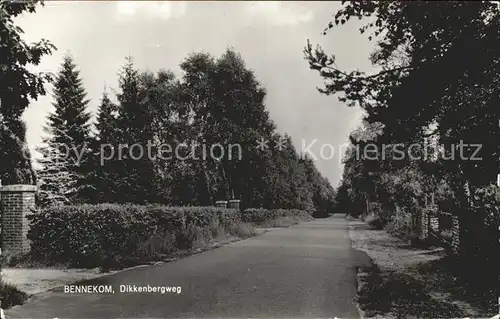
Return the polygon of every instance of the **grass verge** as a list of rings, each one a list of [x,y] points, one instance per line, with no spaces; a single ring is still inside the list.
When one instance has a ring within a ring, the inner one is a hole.
[[[292,216],[294,217],[289,216],[286,216],[282,217],[263,222],[263,223],[256,224],[257,227],[268,228],[286,228],[300,223],[309,221],[313,219],[312,217],[302,217]]]
[[[350,223],[350,232],[353,248],[366,252],[373,262],[371,266],[363,267],[358,270],[358,299],[359,307],[367,318],[442,318],[491,317],[498,313],[498,306],[494,307],[499,297],[487,289],[476,289],[458,278],[455,272],[456,261],[446,255],[442,248],[432,247],[425,249],[420,249],[412,247],[409,242],[402,239],[393,237],[383,230],[373,230],[364,222],[353,219]]]

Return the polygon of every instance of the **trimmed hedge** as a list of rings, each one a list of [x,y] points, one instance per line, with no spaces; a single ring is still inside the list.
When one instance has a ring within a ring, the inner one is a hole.
[[[251,208],[243,211],[242,216],[243,221],[259,225],[267,222],[285,217],[291,218],[297,221],[303,221],[313,219],[310,213],[304,210],[292,209],[257,209]]]
[[[136,205],[100,204],[92,205],[58,206],[45,208],[30,216],[31,227],[28,237],[32,242],[31,258],[49,263],[60,263],[69,264],[74,267],[103,267],[116,268],[154,259],[180,249],[191,249],[198,240],[215,237],[221,231],[231,233],[238,232],[241,222],[240,213],[235,210],[211,207],[170,207],[159,205]]]

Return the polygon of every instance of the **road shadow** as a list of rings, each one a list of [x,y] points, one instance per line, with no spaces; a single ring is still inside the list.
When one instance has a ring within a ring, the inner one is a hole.
[[[457,306],[449,302],[438,300],[429,295],[425,284],[408,274],[395,272],[382,272],[376,265],[372,264],[371,266],[360,269],[360,274],[359,279],[363,287],[360,291],[358,302],[361,308],[365,313],[367,317],[379,315],[400,318],[455,318],[460,317],[464,314]]]

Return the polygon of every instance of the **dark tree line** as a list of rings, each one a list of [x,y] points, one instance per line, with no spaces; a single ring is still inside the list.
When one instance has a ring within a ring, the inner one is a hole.
[[[119,76],[115,99],[105,90],[100,103],[96,120],[91,131],[85,90],[75,64],[68,55],[65,59],[54,83],[55,111],[48,118],[46,147],[41,150],[44,156],[41,162],[43,168],[39,173],[43,192],[42,203],[50,204],[57,198],[67,202],[164,203],[174,205],[211,205],[217,200],[234,198],[241,199],[244,207],[297,208],[315,211],[317,215],[326,215],[333,206],[333,190],[328,181],[319,172],[311,159],[299,157],[289,136],[279,134],[265,107],[266,92],[236,52],[228,50],[218,59],[204,53],[192,54],[181,63],[182,76],[177,78],[171,71],[141,72],[134,66],[132,58],[128,58]],[[262,139],[268,141],[268,148],[259,149],[257,142]],[[71,154],[61,160],[60,145]],[[188,145],[179,148],[179,154],[175,154],[175,148],[183,143]],[[220,145],[211,152],[211,145]]]
[[[351,135],[351,150],[346,154],[343,178],[337,193],[338,208],[345,212],[364,213],[378,203],[377,215],[388,221],[393,219],[396,206],[409,213],[417,209],[426,194],[435,194],[438,209],[459,217],[465,238],[461,244],[466,251],[485,260],[498,252],[498,227],[500,219],[496,181],[500,160],[499,124],[500,114],[500,14],[498,3],[491,1],[464,2],[440,1],[379,2],[373,1],[345,1],[325,30],[341,26],[356,18],[367,23],[358,30],[371,41],[376,41],[376,49],[370,56],[371,61],[380,71],[374,74],[341,70],[336,67],[335,56],[329,56],[320,47],[314,48],[309,42],[304,50],[311,69],[316,70],[325,81],[325,86],[320,91],[326,94],[337,94],[341,100],[350,106],[356,105],[365,110],[364,124]],[[383,158],[355,157],[353,150],[369,143],[376,145],[379,152],[387,145],[401,145],[405,155],[401,158],[391,151]],[[421,147],[409,149],[416,144]]]
[[[153,72],[137,70],[130,57],[120,72],[116,90],[105,88],[95,119],[88,110],[89,100],[76,64],[70,56],[65,57],[57,74],[36,74],[28,71],[28,66],[38,64],[43,55],[51,54],[55,47],[45,39],[30,46],[22,40],[22,31],[13,23],[13,18],[23,12],[35,12],[37,1],[18,3],[2,1],[0,63],[0,151],[0,176],[3,184],[26,183],[40,185],[39,203],[43,205],[58,203],[98,203],[102,202],[161,203],[173,205],[211,205],[217,200],[234,198],[241,199],[244,207],[297,208],[315,211],[317,215],[326,215],[333,203],[333,189],[310,159],[299,156],[289,136],[278,133],[265,106],[266,91],[236,52],[228,49],[219,59],[204,53],[192,54],[180,63],[182,73],[179,77],[167,70]],[[37,150],[42,154],[38,171],[34,172],[25,139],[25,124],[20,119],[30,100],[45,94],[46,83],[53,83],[53,111],[46,120],[44,143]],[[201,145],[191,152],[192,148],[183,147],[183,160],[173,155],[167,160],[157,156],[165,145],[174,147],[183,143]],[[211,146],[215,144],[223,145],[215,159],[211,155],[203,159],[203,145]],[[256,149],[257,143],[261,139],[269,141],[266,149]],[[230,158],[229,153],[231,145],[242,147]],[[140,147],[146,152],[150,149],[153,156],[138,154]],[[121,151],[125,156],[118,156],[120,145],[129,145]],[[279,144],[284,145],[281,149],[274,147]]]
[[[244,207],[284,208],[296,208],[314,211],[317,216],[326,216],[333,206],[333,189],[309,158],[303,158],[297,152],[289,136],[278,133],[265,106],[266,91],[247,67],[239,54],[228,49],[221,57],[217,58],[205,53],[190,54],[181,64],[182,75],[178,77],[166,69],[155,72],[137,70],[130,56],[120,72],[116,91],[108,88],[103,91],[95,121],[88,110],[89,100],[77,67],[71,56],[66,56],[53,80],[54,111],[48,116],[43,144],[37,149],[42,155],[37,176],[41,191],[38,197],[40,205],[60,203],[162,203],[172,205],[213,205],[216,200],[241,199]],[[264,149],[257,148],[259,140],[268,141]]]

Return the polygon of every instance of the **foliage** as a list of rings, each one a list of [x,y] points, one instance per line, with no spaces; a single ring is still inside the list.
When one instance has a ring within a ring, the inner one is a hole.
[[[88,183],[94,192],[88,198],[90,202],[139,203],[168,203],[174,205],[212,205],[216,199],[240,198],[244,207],[303,209],[312,212],[318,217],[327,216],[333,206],[334,191],[327,180],[321,176],[312,160],[299,156],[289,135],[278,134],[265,106],[266,89],[258,82],[253,71],[249,70],[239,53],[228,50],[217,59],[206,53],[195,53],[188,56],[181,64],[182,76],[177,79],[171,71],[141,72],[134,66],[132,58],[128,58],[120,76],[116,104],[105,92],[99,107],[96,138],[92,147],[92,173]],[[123,154],[129,154],[132,144],[142,148],[146,154],[134,158],[119,158],[117,149],[120,144],[126,144],[130,146],[121,149]],[[257,141],[262,139],[269,141],[267,149],[256,149]]]
[[[19,289],[12,285],[2,282],[0,284],[0,297],[2,301],[2,309],[6,309],[18,305],[22,305],[28,298],[28,294],[19,290]]]
[[[258,225],[268,221],[274,220],[283,217],[289,217],[298,219],[303,221],[308,219],[312,217],[309,212],[303,210],[291,209],[253,209],[247,209],[243,211],[242,216],[242,221],[253,223]]]
[[[37,204],[42,207],[51,205],[64,204],[71,204],[70,200],[75,196],[78,176],[69,170],[70,164],[70,160],[64,151],[64,147],[53,141],[47,140],[47,145],[39,147],[37,150],[44,156],[38,160],[42,167],[37,173],[39,190],[37,196]]]
[[[494,271],[498,271],[497,262],[500,258],[500,245],[498,237],[500,222],[500,207],[498,199],[499,194],[497,185],[490,185],[486,187],[475,189],[472,195],[473,198],[471,211],[461,216],[461,226],[466,236],[462,242],[465,253],[474,260],[480,260],[487,266],[492,266],[491,263],[495,264]]]
[[[0,0],[0,6],[0,132],[0,183],[5,185],[10,184],[36,184],[36,176],[31,165],[31,156],[26,143],[26,127],[22,119],[22,115],[28,106],[31,99],[35,100],[41,95],[45,95],[44,83],[51,81],[51,74],[37,73],[30,71],[31,67],[39,65],[43,55],[50,55],[55,48],[49,41],[43,40],[30,44],[26,43],[22,36],[24,31],[14,23],[14,19],[24,12],[35,13],[38,1],[29,1],[17,2],[5,0]],[[3,308],[15,304],[20,304],[28,297],[14,287],[3,283],[0,279]]]
[[[500,33],[500,13],[496,4],[492,2],[384,2],[367,1],[362,3],[347,0],[328,25],[327,30],[345,24],[353,18],[358,18],[367,23],[359,29],[362,34],[368,34],[368,39],[376,42],[376,48],[369,58],[379,70],[376,74],[368,74],[358,71],[347,72],[336,68],[335,56],[329,56],[319,47],[314,50],[309,42],[304,51],[310,67],[318,72],[325,81],[325,87],[319,91],[328,94],[338,94],[341,101],[351,106],[359,104],[366,112],[366,121],[371,124],[383,123],[382,135],[372,141],[386,145],[401,143],[406,146],[429,139],[440,143],[439,151],[450,158],[457,149],[458,144],[482,144],[481,151],[477,155],[482,161],[469,160],[474,148],[469,146],[462,149],[466,158],[456,155],[449,161],[440,156],[435,160],[426,159],[413,161],[395,159],[392,155],[388,160],[372,162],[360,161],[357,165],[358,171],[364,171],[376,177],[368,178],[347,170],[349,188],[364,187],[363,192],[367,197],[377,198],[377,189],[389,190],[400,177],[410,177],[407,181],[397,182],[403,189],[402,193],[415,191],[417,201],[422,193],[434,191],[446,183],[449,190],[447,195],[456,197],[453,213],[470,210],[470,197],[474,187],[484,187],[494,180],[493,172],[498,166],[498,143],[490,132],[495,132],[498,125],[498,92],[500,52],[495,44]],[[386,175],[381,181],[376,180],[379,171]],[[409,204],[408,199],[400,198],[396,202]],[[411,180],[422,175],[411,187]],[[355,175],[361,182],[353,185]]]
[[[108,146],[114,145],[116,138],[115,134],[117,105],[110,100],[107,90],[105,90],[102,97],[100,105],[98,106],[97,121],[95,124],[95,130],[98,133],[91,137],[88,148],[89,152],[88,165],[89,171],[86,180],[88,190],[86,199],[89,203],[110,202],[112,198],[116,198],[116,191],[115,181],[117,178],[114,163],[107,161],[102,163],[100,158],[106,158],[113,151]]]
[[[383,220],[377,216],[373,214],[371,215],[366,216],[365,221],[368,225],[374,229],[381,230],[379,229],[383,229],[384,225],[385,225]]]
[[[38,161],[42,168],[37,172],[42,200],[44,205],[60,203],[70,203],[82,197],[86,182],[88,157],[87,152],[90,140],[90,115],[87,111],[88,100],[79,73],[71,56],[67,55],[64,59],[60,70],[56,77],[54,85],[54,103],[55,111],[48,116],[48,121],[45,131],[48,135],[43,139],[44,145],[37,149],[43,157]]]
[[[351,134],[351,147],[347,152],[342,180],[337,193],[337,201],[342,209],[370,211],[371,201],[382,205],[374,218],[391,222],[387,228],[396,228],[397,209],[402,209],[408,215],[428,208],[422,207],[424,195],[435,194],[438,208],[460,218],[461,236],[461,248],[471,267],[462,264],[467,271],[474,272],[478,269],[490,279],[498,275],[497,262],[499,258],[498,229],[500,223],[496,198],[499,187],[490,185],[495,181],[500,160],[498,155],[500,151],[498,120],[500,116],[500,51],[497,44],[500,39],[500,11],[497,3],[492,1],[464,2],[446,1],[442,2],[420,1],[402,2],[344,1],[325,31],[342,26],[357,17],[363,24],[359,31],[376,45],[369,58],[377,71],[369,75],[360,71],[341,70],[337,66],[335,56],[326,54],[320,46],[314,49],[309,41],[303,51],[311,69],[316,71],[326,81],[321,93],[335,95],[348,106],[360,106],[365,112],[363,127]],[[402,156],[392,151],[384,158],[369,159],[365,156],[354,156],[354,149],[366,147],[367,143],[374,144],[379,151],[385,146],[401,145]],[[417,158],[410,158],[410,146],[420,146],[416,152]],[[379,134],[373,134],[379,124],[381,128]]]
[[[31,228],[28,236],[32,241],[32,247],[31,254],[33,258],[55,263],[68,263],[72,266],[81,267],[96,267],[114,263],[121,266],[140,261],[144,261],[144,250],[148,243],[159,241],[163,243],[155,255],[147,257],[155,259],[179,249],[191,249],[198,239],[202,229],[210,229],[211,223],[216,223],[228,231],[235,228],[241,222],[239,214],[235,210],[210,207],[170,207],[158,205],[150,205],[142,206],[129,204],[125,205],[110,204],[88,205],[75,205],[50,206],[30,216],[31,222]]]
[[[30,68],[39,64],[43,55],[50,55],[55,48],[49,41],[43,40],[30,44],[26,43],[22,38],[23,30],[14,23],[14,18],[24,12],[35,13],[38,1],[15,2],[2,0],[0,4],[0,48],[0,99],[0,164],[0,178],[3,184],[14,184],[18,183],[35,184],[36,178],[31,167],[31,161],[25,139],[26,129],[21,117],[23,113],[28,106],[31,98],[36,100],[40,95],[46,95],[44,84],[51,79],[50,74],[30,72]]]
[[[314,208],[313,212],[313,216],[317,218],[320,217],[327,217],[333,212],[333,208],[335,205],[335,192],[328,179],[322,176],[316,167],[312,159],[305,157],[302,162],[305,167],[307,176],[307,184],[309,185],[312,196],[312,200]]]
[[[39,261],[49,264],[68,264],[75,267],[122,267],[160,259],[179,250],[192,250],[199,241],[209,241],[222,235],[227,234],[244,238],[255,234],[251,225],[258,225],[284,217],[290,218],[295,221],[305,221],[311,219],[311,215],[306,211],[296,210],[281,210],[249,209],[241,213],[235,210],[210,207],[174,207],[158,205],[109,204],[64,205],[47,207],[30,216],[31,227],[28,236],[32,243],[29,259],[33,261]]]

